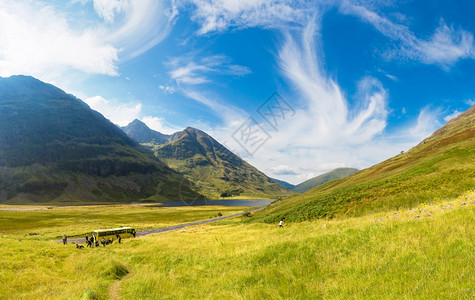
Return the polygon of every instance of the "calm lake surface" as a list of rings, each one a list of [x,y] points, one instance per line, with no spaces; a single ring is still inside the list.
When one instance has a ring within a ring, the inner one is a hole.
[[[272,200],[259,199],[254,200],[206,200],[184,201],[173,201],[165,202],[162,204],[155,206],[160,207],[170,207],[191,206],[203,206],[210,205],[233,206],[237,206],[258,207],[263,206],[269,204]]]

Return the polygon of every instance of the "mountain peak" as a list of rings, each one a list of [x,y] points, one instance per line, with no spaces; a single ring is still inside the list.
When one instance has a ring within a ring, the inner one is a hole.
[[[130,123],[128,124],[131,125],[144,125],[148,127],[144,122],[137,119],[135,119]]]
[[[140,143],[150,143],[163,144],[169,141],[170,136],[151,129],[143,122],[135,118],[133,121],[126,126],[121,128],[129,137],[136,141]]]
[[[203,134],[207,135],[206,132],[203,131],[193,127],[187,126],[189,127],[186,127],[184,131],[186,131],[190,133],[199,134]]]
[[[50,84],[46,83],[31,76],[21,75],[15,75],[8,77],[0,77],[0,97],[3,99],[10,100],[14,98],[16,99],[38,97],[58,98],[62,98],[69,95],[62,90]]]
[[[199,192],[212,198],[218,197],[222,194],[232,194],[236,195],[243,194],[264,197],[287,194],[288,190],[269,178],[263,173],[240,158],[205,132],[192,127],[187,128],[172,135],[168,143],[152,147],[156,156],[167,163],[172,168],[181,173],[192,182],[196,183]]]

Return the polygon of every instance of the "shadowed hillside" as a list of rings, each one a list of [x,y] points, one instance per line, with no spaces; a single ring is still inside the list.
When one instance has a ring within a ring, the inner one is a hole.
[[[475,188],[475,105],[446,124],[432,135],[407,152],[396,156],[351,176],[322,185],[301,195],[291,196],[269,209],[256,213],[257,219],[267,222],[274,222],[284,217],[289,221],[301,221],[322,218],[331,218],[342,215],[357,216],[371,212],[413,207],[418,204],[431,202],[446,198],[455,197],[466,191]]]
[[[154,157],[150,152],[128,137],[122,131],[80,100],[53,86],[28,76],[14,76],[0,79],[0,202],[41,202],[48,201],[63,202],[86,201],[131,201],[151,197],[158,199],[177,199],[179,188],[183,178]],[[190,188],[183,185],[184,190]]]

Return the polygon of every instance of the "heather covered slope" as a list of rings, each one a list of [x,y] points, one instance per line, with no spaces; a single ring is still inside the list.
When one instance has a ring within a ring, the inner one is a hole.
[[[385,211],[402,208],[409,208],[422,203],[427,203],[446,198],[455,197],[467,191],[475,188],[475,106],[451,121],[409,151],[391,158],[383,162],[345,178],[333,181],[315,188],[301,195],[291,196],[269,209],[259,212],[256,219],[268,222],[274,222],[279,219],[285,217],[287,221],[299,221],[323,218],[331,218],[344,215],[355,216],[363,215],[370,212]]]
[[[183,178],[157,159],[146,149],[128,137],[118,128],[98,113],[92,110],[80,100],[51,85],[28,76],[14,76],[0,79],[0,202],[20,203],[29,202],[121,201],[128,202],[151,197],[155,199],[177,199]],[[189,189],[188,185],[183,185],[181,189]]]

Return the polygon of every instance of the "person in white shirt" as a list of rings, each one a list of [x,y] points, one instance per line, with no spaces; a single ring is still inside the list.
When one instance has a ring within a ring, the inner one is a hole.
[[[283,228],[283,224],[284,222],[282,218],[279,223],[279,228]]]

